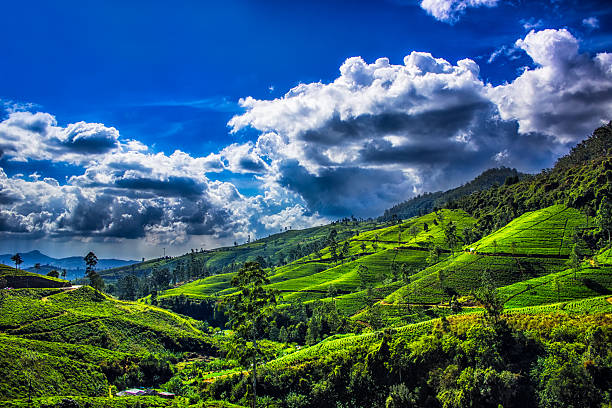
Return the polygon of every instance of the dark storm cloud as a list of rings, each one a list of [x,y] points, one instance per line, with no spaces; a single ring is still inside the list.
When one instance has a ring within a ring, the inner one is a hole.
[[[28,232],[27,225],[24,221],[24,218],[18,214],[12,212],[4,211],[0,211],[0,232],[17,233],[24,233]]]
[[[193,197],[201,195],[206,187],[203,184],[193,179],[185,177],[170,177],[166,180],[161,180],[146,178],[121,178],[116,180],[114,184],[116,187],[134,190],[141,190],[153,192],[157,195],[170,197],[174,196]]]
[[[309,129],[297,136],[303,141],[332,146],[347,142],[374,138],[378,136],[391,134],[400,135],[408,135],[412,137],[427,140],[432,137],[440,138],[468,127],[476,112],[486,107],[490,104],[481,100],[445,109],[434,110],[411,115],[406,113],[398,112],[382,112],[378,114],[364,114],[354,118],[342,119],[338,115],[334,115],[331,119],[322,126],[315,129]]]
[[[387,202],[401,196],[402,192],[400,185],[406,180],[401,172],[355,167],[327,168],[318,175],[311,174],[295,160],[288,160],[281,163],[279,169],[282,175],[279,181],[281,185],[299,193],[304,199],[312,211],[317,211],[323,215],[332,216],[340,216],[351,214],[362,216],[375,213],[384,209]]]

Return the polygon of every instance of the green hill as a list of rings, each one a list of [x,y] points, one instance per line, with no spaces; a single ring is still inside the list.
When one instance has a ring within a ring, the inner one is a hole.
[[[0,264],[0,289],[5,287],[18,288],[34,288],[65,287],[70,286],[70,282],[52,277],[13,268],[6,265]]]
[[[0,380],[0,399],[20,398],[28,394],[30,381],[33,396],[64,395],[107,396],[110,384],[122,387],[133,385],[157,385],[172,374],[168,359],[173,353],[177,358],[184,352],[208,355],[217,353],[217,346],[211,337],[200,329],[202,323],[159,308],[142,304],[115,300],[89,287],[79,287],[0,289],[0,368],[3,374]],[[3,267],[3,276],[29,276],[29,274]],[[56,282],[49,279],[50,287]]]
[[[499,230],[475,242],[465,246],[465,251],[456,256],[447,258],[425,269],[412,277],[410,284],[401,288],[385,298],[385,303],[438,303],[455,295],[466,295],[481,285],[483,270],[489,270],[496,286],[503,286],[534,277],[565,269],[574,230],[585,225],[587,219],[579,211],[562,205],[558,205],[525,214]]]
[[[345,240],[337,240],[337,253],[347,244],[347,252],[334,261],[330,247],[326,246],[316,253],[296,260],[286,265],[270,270],[270,287],[280,291],[285,302],[310,301],[317,299],[328,299],[330,290],[338,292],[340,303],[368,287],[376,288],[397,280],[400,266],[416,271],[425,267],[430,245],[439,245],[443,250],[446,246],[443,225],[451,222],[460,231],[473,226],[475,220],[462,211],[442,210],[436,214],[430,214],[403,222],[363,232]],[[186,284],[174,289],[167,290],[158,296],[163,305],[171,305],[172,297],[183,296],[195,299],[209,299],[234,293],[230,283],[233,273],[212,276]],[[361,303],[357,306],[346,305],[346,308],[352,310],[366,305]],[[352,297],[351,303],[360,297]]]

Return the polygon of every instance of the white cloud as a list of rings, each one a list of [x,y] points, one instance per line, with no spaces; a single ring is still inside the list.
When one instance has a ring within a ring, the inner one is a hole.
[[[594,30],[599,28],[599,18],[593,16],[588,18],[583,19],[582,24],[586,27],[591,30]]]
[[[520,20],[520,22],[525,30],[530,30],[539,28],[543,26],[544,24],[542,19],[540,19],[536,20],[535,18],[531,18],[527,20]]]
[[[501,116],[504,120],[517,120],[521,133],[538,132],[553,136],[562,143],[575,142],[585,137],[604,121],[609,121],[612,116],[612,67],[610,54],[602,53],[593,57],[579,53],[579,41],[566,29],[556,30],[549,29],[537,32],[532,31],[524,38],[517,41],[516,46],[526,52],[537,66],[526,70],[511,83],[496,87],[489,87],[487,94],[498,105]]]
[[[424,52],[412,52],[398,65],[383,57],[369,64],[358,56],[344,61],[335,80],[298,85],[279,98],[261,101],[248,96],[239,102],[246,111],[229,121],[233,133],[250,126],[260,132],[257,142],[235,143],[201,158],[178,150],[170,154],[155,151],[137,140],[123,140],[116,129],[103,124],[81,122],[59,127],[53,114],[12,111],[0,125],[0,147],[4,158],[11,160],[48,160],[79,165],[73,177],[62,183],[38,168],[35,177],[27,178],[20,174],[10,177],[0,168],[0,236],[5,239],[46,237],[109,241],[141,238],[152,245],[192,246],[196,237],[224,242],[259,236],[290,225],[297,229],[347,215],[376,216],[391,205],[416,193],[452,187],[501,162],[528,172],[549,166],[567,142],[581,140],[612,113],[612,54],[602,53],[593,57],[579,52],[579,41],[566,30],[532,31],[516,42],[514,52],[525,52],[535,62],[510,83],[495,87],[480,80],[478,64],[468,58],[453,63]],[[237,185],[257,185],[260,194],[242,194]],[[233,182],[223,181],[228,172]]]
[[[283,209],[277,213],[261,216],[261,222],[267,229],[272,231],[281,230],[285,228],[294,229],[301,229],[310,227],[314,225],[321,225],[328,222],[327,218],[320,217],[318,213],[308,214],[306,209],[302,205],[297,204]]]
[[[421,7],[436,19],[451,24],[456,23],[465,12],[467,8],[486,7],[494,7],[498,5],[499,0],[421,0]]]
[[[55,117],[47,113],[40,112],[34,113],[23,111],[9,112],[9,117],[0,123],[0,151],[11,159],[18,161],[25,161],[29,159],[62,161],[77,164],[89,162],[109,152],[120,150],[119,133],[115,128],[96,123],[79,122],[63,127],[58,127]]]

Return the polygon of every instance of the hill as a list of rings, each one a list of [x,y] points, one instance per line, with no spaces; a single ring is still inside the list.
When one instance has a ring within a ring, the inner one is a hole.
[[[218,344],[204,329],[201,323],[153,306],[115,300],[89,287],[49,287],[44,288],[0,289],[0,367],[3,374],[0,380],[0,401],[27,396],[30,383],[32,396],[65,395],[100,396],[109,394],[109,386],[149,386],[159,384],[172,375],[169,361],[179,359],[182,353],[189,352],[195,355],[215,355],[218,351]],[[26,276],[34,275],[3,266],[0,270],[4,276]]]
[[[363,307],[358,294],[367,288],[378,289],[399,278],[401,264],[406,270],[415,271],[425,267],[430,245],[438,245],[442,250],[446,247],[442,222],[436,221],[443,218],[446,223],[453,223],[459,231],[473,226],[475,221],[464,212],[443,210],[436,214],[430,214],[404,222],[366,231],[345,240],[339,240],[305,257],[300,258],[284,266],[270,269],[270,288],[274,288],[282,294],[284,302],[302,302],[338,296],[339,307],[352,308],[344,302],[358,302],[358,307]],[[161,304],[170,307],[177,307],[174,298],[182,296],[182,303],[187,298],[212,301],[218,297],[231,294],[235,290],[231,286],[232,272],[195,281],[163,292],[158,295]],[[337,257],[332,256],[335,250]],[[392,286],[383,290],[390,290]]]
[[[517,170],[504,167],[496,168],[488,169],[471,181],[461,186],[442,192],[443,191],[425,193],[411,199],[395,205],[385,211],[379,220],[388,221],[396,218],[405,219],[429,213],[437,208],[441,208],[449,202],[453,201],[477,191],[485,190],[494,186],[498,186],[508,183],[514,183],[527,176]]]
[[[69,282],[64,280],[16,269],[0,263],[0,289],[8,287],[13,288],[46,288],[55,287],[53,288],[70,286]]]
[[[126,294],[125,285],[135,284],[134,277],[140,280],[138,287],[166,289],[170,284],[175,285],[200,278],[234,272],[245,262],[257,260],[266,267],[275,267],[282,266],[327,247],[328,236],[333,231],[338,240],[347,239],[359,233],[378,227],[380,223],[347,218],[327,225],[300,230],[287,230],[256,241],[230,247],[224,247],[211,250],[194,250],[181,256],[154,259],[124,267],[101,271],[101,275],[106,282],[116,284],[116,294],[125,299],[134,299],[148,295],[151,291],[130,291]],[[150,279],[155,271],[167,273],[164,283],[160,285]],[[126,277],[132,282],[126,282]]]
[[[514,220],[503,228],[477,241],[464,246],[465,250],[454,257],[450,257],[423,270],[412,277],[411,283],[397,290],[384,300],[388,303],[438,303],[453,296],[466,295],[481,285],[484,271],[487,271],[496,286],[507,285],[533,277],[559,271],[566,268],[575,228],[584,226],[587,218],[577,210],[561,205],[557,205],[540,210],[528,213]]]

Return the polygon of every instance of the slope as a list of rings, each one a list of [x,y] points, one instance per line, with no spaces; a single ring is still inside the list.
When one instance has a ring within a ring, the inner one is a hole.
[[[503,228],[471,244],[465,246],[465,251],[456,256],[445,259],[427,268],[412,277],[412,282],[385,298],[385,303],[437,303],[457,295],[465,295],[481,285],[483,271],[488,270],[496,286],[505,286],[532,277],[536,277],[565,269],[572,238],[575,229],[585,225],[587,218],[577,210],[561,205],[556,205],[544,209],[528,213],[514,220]]]

